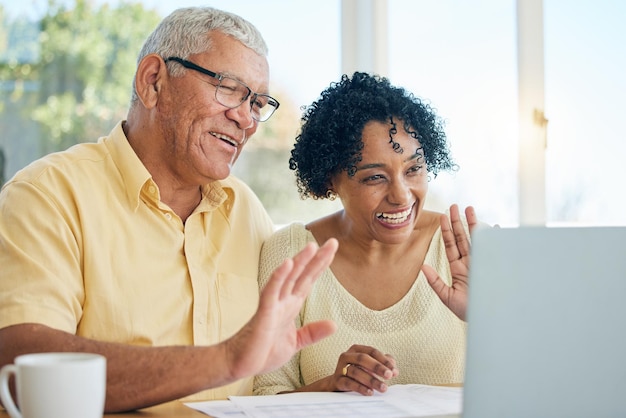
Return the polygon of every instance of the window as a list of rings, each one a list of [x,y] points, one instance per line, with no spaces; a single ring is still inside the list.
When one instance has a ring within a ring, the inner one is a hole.
[[[452,203],[475,206],[482,221],[512,226],[519,222],[516,1],[484,0],[469,2],[454,0],[386,0],[388,19],[388,78],[428,101],[446,121],[453,155],[461,170],[453,174],[442,173],[432,181],[427,206],[443,211]],[[626,166],[621,163],[626,147],[620,124],[626,92],[626,56],[621,52],[626,41],[626,27],[620,23],[626,15],[626,3],[620,1],[572,2],[568,0],[544,0],[545,114],[548,119],[546,161],[546,201],[547,221],[552,224],[626,224],[621,180],[626,178]],[[194,0],[185,5],[215,5],[246,17],[262,31],[270,48],[272,94],[282,102],[279,110],[252,139],[233,170],[257,192],[277,225],[300,219],[305,222],[340,208],[339,202],[299,200],[293,174],[288,168],[288,154],[298,129],[301,106],[311,103],[328,84],[339,79],[341,71],[341,0],[296,1],[270,0],[231,0],[227,3]],[[85,141],[107,133],[117,119],[124,117],[135,63],[127,73],[113,75],[120,87],[101,95],[93,83],[111,83],[105,72],[96,81],[71,74],[69,63],[58,62],[44,73],[36,68],[44,48],[36,25],[28,24],[48,12],[48,1],[20,2],[0,0],[0,126],[5,180],[33,159],[64,146],[65,132],[80,132]],[[147,13],[142,22],[147,28],[121,48],[115,61],[133,60],[151,25],[180,4],[170,0],[144,0],[139,2]],[[42,103],[43,79],[29,76],[29,72],[54,79],[53,91],[80,89],[86,102],[77,103],[70,95],[60,95]],[[98,69],[108,63],[99,61],[103,42],[94,42],[78,56],[83,64]],[[79,48],[79,43],[58,42],[56,52]],[[75,1],[63,0],[61,4],[74,10]],[[94,28],[108,25],[104,16]],[[106,0],[92,2],[98,9]],[[109,0],[112,8],[123,3]],[[25,115],[24,108],[36,109]],[[39,111],[32,104],[38,100]]]
[[[496,1],[462,2],[451,0],[416,2],[409,0],[389,0],[389,76],[392,82],[405,87],[430,103],[447,122],[446,129],[453,157],[459,166],[459,172],[443,173],[431,181],[427,205],[437,210],[444,210],[452,203],[475,206],[478,216],[487,223],[516,224],[518,219],[517,180],[517,90],[515,1]]]
[[[623,127],[626,91],[626,55],[622,52],[626,41],[626,27],[622,24],[626,15],[626,2],[614,0],[587,2],[560,0],[544,0],[546,88],[546,116],[548,120],[548,143],[546,167],[546,185],[549,221],[556,223],[575,223],[605,225],[626,225],[626,197],[623,192],[626,169],[623,159],[626,154],[626,140]]]

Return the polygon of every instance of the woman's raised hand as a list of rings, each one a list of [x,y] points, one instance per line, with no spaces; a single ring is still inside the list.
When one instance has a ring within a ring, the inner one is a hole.
[[[445,215],[441,215],[441,228],[452,277],[452,283],[449,287],[440,277],[436,270],[430,266],[424,264],[422,269],[430,285],[445,305],[462,320],[466,319],[468,292],[468,276],[470,261],[470,254],[471,244],[460,217],[458,205],[451,205],[450,210],[450,219]],[[473,207],[469,206],[465,210],[465,215],[468,223],[470,234],[476,226],[478,221]]]

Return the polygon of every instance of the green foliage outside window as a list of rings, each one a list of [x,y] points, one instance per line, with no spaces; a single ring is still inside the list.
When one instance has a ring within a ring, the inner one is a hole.
[[[122,3],[116,8],[105,5],[96,8],[87,0],[77,0],[72,10],[55,1],[51,1],[46,15],[38,22],[33,22],[38,31],[35,48],[37,52],[30,62],[11,59],[2,63],[4,73],[10,75],[16,86],[13,91],[2,91],[10,94],[12,103],[20,104],[21,116],[27,121],[36,122],[40,135],[39,148],[41,154],[63,149],[80,142],[92,141],[109,132],[114,123],[126,114],[137,52],[147,34],[161,19],[156,12],[145,10],[141,4]],[[33,50],[32,40],[28,40],[24,45],[17,46],[18,51],[23,47]],[[23,88],[29,81],[33,86],[30,90]]]
[[[80,142],[93,142],[110,131],[118,121],[125,118],[131,94],[137,55],[145,39],[162,18],[156,11],[147,9],[139,2],[120,2],[113,6],[102,2],[98,7],[90,0],[75,0],[72,5],[66,1],[49,0],[46,14],[36,22],[23,17],[10,19],[0,5],[0,133],[0,153],[4,158],[0,163],[0,184],[30,162],[46,154],[65,149]],[[299,126],[299,111],[279,86],[272,86],[272,92],[281,101],[281,107],[268,122],[261,123],[257,132],[251,139],[235,167],[235,173],[250,185],[259,197],[276,223],[281,224],[296,220],[307,220],[329,211],[322,202],[299,201],[294,177],[288,168],[289,152]]]

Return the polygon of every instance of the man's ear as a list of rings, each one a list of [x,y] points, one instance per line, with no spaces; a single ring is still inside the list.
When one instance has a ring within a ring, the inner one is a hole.
[[[135,88],[139,99],[145,107],[149,109],[154,107],[158,101],[159,94],[163,82],[163,78],[167,72],[166,64],[160,56],[156,54],[150,54],[143,58],[138,65],[135,77]]]

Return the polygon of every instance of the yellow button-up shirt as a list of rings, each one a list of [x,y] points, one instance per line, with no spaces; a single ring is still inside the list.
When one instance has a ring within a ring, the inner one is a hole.
[[[147,346],[214,344],[234,334],[255,312],[258,302],[257,272],[261,245],[273,230],[271,220],[256,197],[247,186],[233,177],[204,186],[200,204],[184,223],[160,198],[158,187],[127,141],[120,122],[109,135],[94,143],[79,144],[66,151],[49,155],[29,165],[6,184],[0,194],[0,327],[29,322],[39,323],[91,339]],[[251,394],[251,380],[245,380],[197,395],[194,399],[221,399],[233,394]]]

